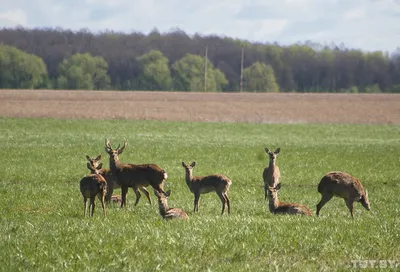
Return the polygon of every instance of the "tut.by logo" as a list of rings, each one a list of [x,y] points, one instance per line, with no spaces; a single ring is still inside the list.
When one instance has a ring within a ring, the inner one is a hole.
[[[395,268],[400,267],[400,261],[396,260],[351,260],[352,266],[354,268],[359,268],[363,269],[370,268],[378,268],[382,269],[389,268]]]

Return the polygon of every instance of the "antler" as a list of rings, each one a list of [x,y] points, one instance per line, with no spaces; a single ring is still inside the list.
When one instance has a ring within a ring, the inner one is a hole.
[[[121,149],[118,148],[116,148],[120,150],[119,151],[121,154],[122,152],[125,148],[126,147],[128,142],[127,143],[127,139],[125,139],[124,142],[124,144]]]

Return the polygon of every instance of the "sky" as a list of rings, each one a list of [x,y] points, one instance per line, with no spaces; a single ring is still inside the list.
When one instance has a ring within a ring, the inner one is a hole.
[[[276,42],[282,45],[286,45],[308,41],[323,44],[343,44],[348,48],[360,49],[366,51],[384,51],[393,52],[400,47],[400,0],[203,0],[199,1],[189,0],[30,0],[0,1],[0,27],[10,27],[21,26],[29,28],[51,28],[60,27],[64,29],[78,30],[85,28],[93,32],[109,30],[128,33],[135,32],[149,33],[156,28],[162,33],[179,28],[188,34],[215,35],[242,39],[253,42],[270,43]]]

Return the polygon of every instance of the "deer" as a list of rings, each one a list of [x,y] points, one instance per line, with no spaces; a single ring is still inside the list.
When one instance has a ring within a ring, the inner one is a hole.
[[[80,184],[80,190],[82,195],[84,199],[84,217],[86,217],[87,205],[87,199],[90,198],[89,209],[89,216],[93,217],[95,206],[95,199],[97,195],[101,202],[102,207],[103,211],[104,217],[106,217],[105,202],[105,197],[107,193],[107,183],[105,179],[100,174],[100,170],[102,166],[101,162],[95,169],[90,163],[87,163],[87,166],[90,171],[95,173],[86,176],[81,179]]]
[[[278,191],[281,187],[281,183],[279,183],[274,187],[269,186],[267,190],[268,191],[269,205],[270,212],[274,214],[286,214],[295,215],[293,214],[311,216],[311,212],[309,208],[307,206],[300,204],[296,203],[280,202],[278,198]]]
[[[120,207],[123,208],[126,204],[126,195],[130,187],[133,189],[136,195],[135,207],[138,203],[141,196],[138,188],[151,186],[160,193],[164,193],[163,186],[168,176],[167,172],[157,165],[155,164],[136,164],[120,163],[119,155],[123,152],[127,145],[127,141],[126,138],[124,144],[121,148],[119,144],[115,150],[111,146],[110,141],[106,139],[105,142],[105,150],[109,155],[109,159],[110,169],[117,182],[121,188],[121,194],[122,198]],[[148,190],[143,191],[148,199],[150,198]]]
[[[228,192],[232,182],[229,178],[224,175],[216,174],[205,176],[193,176],[193,169],[197,163],[194,161],[189,165],[182,161],[182,165],[185,169],[185,180],[187,185],[189,189],[194,195],[194,212],[198,212],[198,208],[200,196],[200,194],[203,194],[215,191],[219,197],[222,203],[222,210],[221,214],[222,216],[225,210],[226,205],[228,209],[228,214],[230,214],[230,201],[228,196]]]
[[[363,187],[361,183],[358,179],[347,173],[343,172],[336,171],[332,171],[325,174],[320,181],[318,187],[318,192],[322,195],[322,199],[316,206],[316,215],[319,216],[320,211],[323,206],[334,196],[339,197],[344,199],[347,206],[350,212],[352,218],[354,218],[354,202],[356,201],[361,203],[366,210],[370,211],[370,203],[368,199],[368,193]]]
[[[187,213],[183,210],[179,208],[169,208],[167,201],[167,199],[170,195],[172,190],[168,190],[165,194],[161,193],[156,190],[154,190],[154,194],[156,195],[158,199],[159,209],[160,214],[163,218],[164,219],[188,219],[188,217]]]
[[[112,171],[108,168],[106,169],[102,168],[101,170],[100,168],[100,173],[107,182],[107,186],[108,186],[106,198],[106,203],[110,203],[111,201],[116,202],[113,198],[113,193],[114,189],[117,189],[121,187],[117,182],[113,175],[112,176]],[[99,165],[102,156],[98,155],[96,158],[92,158],[87,155],[86,154],[86,158],[91,165],[95,168]],[[148,200],[149,204],[152,205],[151,199],[148,190],[144,187],[139,187],[139,190],[143,192]],[[91,173],[94,174],[93,170]]]
[[[280,172],[279,168],[276,164],[276,160],[277,156],[280,152],[280,148],[278,148],[273,152],[272,152],[267,148],[265,148],[265,152],[269,155],[269,164],[265,169],[264,167],[263,176],[264,184],[265,200],[267,199],[268,189],[270,187],[274,188],[278,185],[280,177]]]

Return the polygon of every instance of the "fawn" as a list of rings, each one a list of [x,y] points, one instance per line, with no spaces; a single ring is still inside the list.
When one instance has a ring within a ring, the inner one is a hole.
[[[230,214],[230,201],[228,195],[229,188],[232,184],[231,180],[227,177],[223,175],[216,174],[205,176],[193,176],[193,168],[196,164],[196,162],[193,162],[189,165],[183,162],[182,161],[182,165],[185,169],[185,179],[186,183],[190,190],[194,195],[194,212],[198,211],[198,206],[199,202],[200,194],[203,194],[215,191],[219,197],[222,203],[222,210],[221,215],[223,214],[226,205],[228,209],[228,214]]]
[[[294,203],[280,202],[278,198],[278,191],[281,187],[281,183],[279,183],[274,187],[268,187],[267,192],[268,190],[269,206],[270,212],[274,214],[297,214],[310,216],[311,212],[307,206],[300,204]]]
[[[276,164],[276,158],[280,151],[280,148],[278,148],[273,152],[272,152],[267,148],[265,148],[265,152],[269,155],[269,164],[265,169],[264,167],[263,175],[264,185],[265,199],[267,198],[267,194],[269,186],[270,187],[275,187],[278,185],[280,176],[280,172],[279,168]]]
[[[179,208],[170,208],[168,207],[167,198],[170,196],[171,192],[169,189],[165,194],[161,193],[156,190],[154,190],[154,194],[156,195],[158,199],[159,209],[160,214],[163,218],[164,219],[172,219],[176,218],[183,219],[188,219],[188,216],[186,212]]]
[[[320,182],[318,186],[318,192],[321,193],[322,197],[321,201],[317,205],[316,215],[319,216],[320,211],[323,206],[334,196],[336,196],[344,199],[347,206],[350,212],[352,217],[354,217],[354,201],[360,202],[369,212],[370,210],[370,204],[368,199],[368,195],[367,191],[364,191],[363,187],[360,181],[356,178],[347,173],[341,172],[329,172],[324,175]]]
[[[87,203],[87,199],[90,198],[89,209],[89,216],[93,216],[95,207],[95,199],[97,195],[101,202],[102,207],[103,211],[104,217],[106,216],[105,205],[105,196],[107,192],[107,182],[99,173],[102,166],[101,162],[96,168],[95,168],[88,163],[87,164],[88,169],[94,172],[94,174],[90,174],[82,178],[80,182],[80,190],[82,195],[84,199],[84,215],[86,218]]]
[[[120,149],[120,144],[115,150],[111,146],[110,141],[106,139],[105,146],[105,151],[110,155],[110,169],[117,182],[121,187],[122,195],[121,208],[126,205],[126,195],[129,187],[133,188],[136,195],[136,199],[135,206],[138,203],[141,196],[139,190],[142,187],[146,187],[150,185],[159,192],[165,193],[163,190],[163,185],[169,175],[160,167],[154,164],[124,164],[120,162],[119,156],[123,151],[127,145],[127,140],[125,140],[124,144]],[[145,190],[146,197],[149,199],[148,192],[149,191]]]
[[[100,170],[100,174],[104,177],[107,182],[107,189],[106,202],[110,204],[110,201],[117,202],[113,198],[113,190],[116,189],[120,188],[120,186],[112,174],[111,170],[109,168],[105,169],[103,168],[101,169]],[[91,158],[87,155],[86,154],[86,158],[93,167],[96,168],[101,158],[101,155],[99,155],[95,158]],[[150,195],[148,191],[145,187],[139,187],[139,190],[143,192],[148,200],[148,201],[151,206],[151,202]],[[138,201],[138,197],[136,197],[136,205]],[[93,175],[93,170],[92,173]]]

